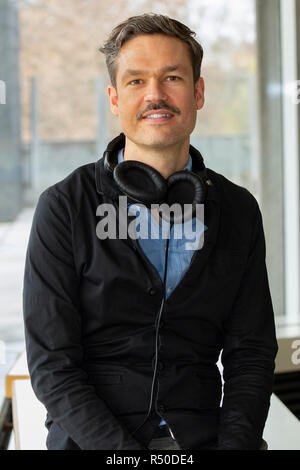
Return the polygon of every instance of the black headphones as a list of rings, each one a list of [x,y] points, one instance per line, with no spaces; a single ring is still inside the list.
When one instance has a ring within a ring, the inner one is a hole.
[[[148,207],[152,204],[161,204],[165,203],[170,208],[175,202],[181,205],[188,204],[191,210],[189,214],[185,213],[185,220],[187,220],[195,215],[196,204],[203,204],[206,198],[207,193],[207,189],[206,185],[211,183],[207,176],[207,172],[200,152],[190,145],[190,152],[193,164],[193,171],[189,171],[183,170],[175,172],[166,179],[154,168],[146,164],[137,161],[131,160],[124,161],[118,164],[118,150],[125,148],[125,137],[122,132],[118,137],[113,140],[108,146],[104,154],[104,169],[114,180],[121,192],[125,195],[133,202],[142,203]],[[161,213],[163,218],[170,221],[170,211],[164,211],[162,208]],[[177,220],[173,218],[173,222]]]

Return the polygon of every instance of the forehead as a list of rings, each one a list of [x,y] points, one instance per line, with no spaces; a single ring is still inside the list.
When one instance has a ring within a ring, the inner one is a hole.
[[[192,73],[192,68],[191,61],[187,44],[177,38],[159,34],[148,35],[141,35],[127,41],[122,47],[117,57],[116,66],[117,77],[121,78],[125,74],[127,70],[142,70],[146,72],[151,72],[154,70],[161,70],[170,64],[180,64],[181,69]]]

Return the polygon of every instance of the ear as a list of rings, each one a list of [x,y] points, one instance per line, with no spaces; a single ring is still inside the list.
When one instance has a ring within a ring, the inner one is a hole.
[[[119,114],[118,107],[118,99],[117,92],[116,88],[112,85],[109,85],[107,89],[108,94],[110,102],[110,106],[112,113],[116,116],[120,115]]]
[[[195,85],[195,95],[197,106],[197,110],[201,110],[204,105],[205,100],[204,96],[205,92],[205,88],[204,79],[201,77],[200,76]]]

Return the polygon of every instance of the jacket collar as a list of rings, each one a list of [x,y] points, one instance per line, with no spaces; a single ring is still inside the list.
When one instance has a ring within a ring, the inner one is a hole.
[[[112,172],[107,166],[107,154],[110,153],[110,160],[113,166],[118,164],[118,152],[120,149],[125,147],[125,135],[122,133],[109,143],[103,155],[95,164],[95,178],[96,188],[98,193],[104,195],[113,200],[116,200],[122,194],[112,176]],[[219,192],[216,185],[216,180],[212,171],[206,168],[207,180],[207,195],[206,200],[212,200],[219,201],[220,199]],[[192,158],[192,171],[198,173],[205,168],[203,157],[197,149],[190,145],[190,154]]]

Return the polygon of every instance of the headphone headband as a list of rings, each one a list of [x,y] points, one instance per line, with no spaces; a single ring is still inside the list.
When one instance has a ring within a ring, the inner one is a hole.
[[[125,147],[125,137],[124,133],[122,133],[112,140],[108,145],[103,155],[104,161],[104,168],[107,173],[112,177],[114,169],[118,164],[118,151]],[[207,172],[202,155],[196,148],[190,145],[189,151],[192,159],[192,172],[202,178],[206,184],[211,184],[210,180],[208,179]]]

